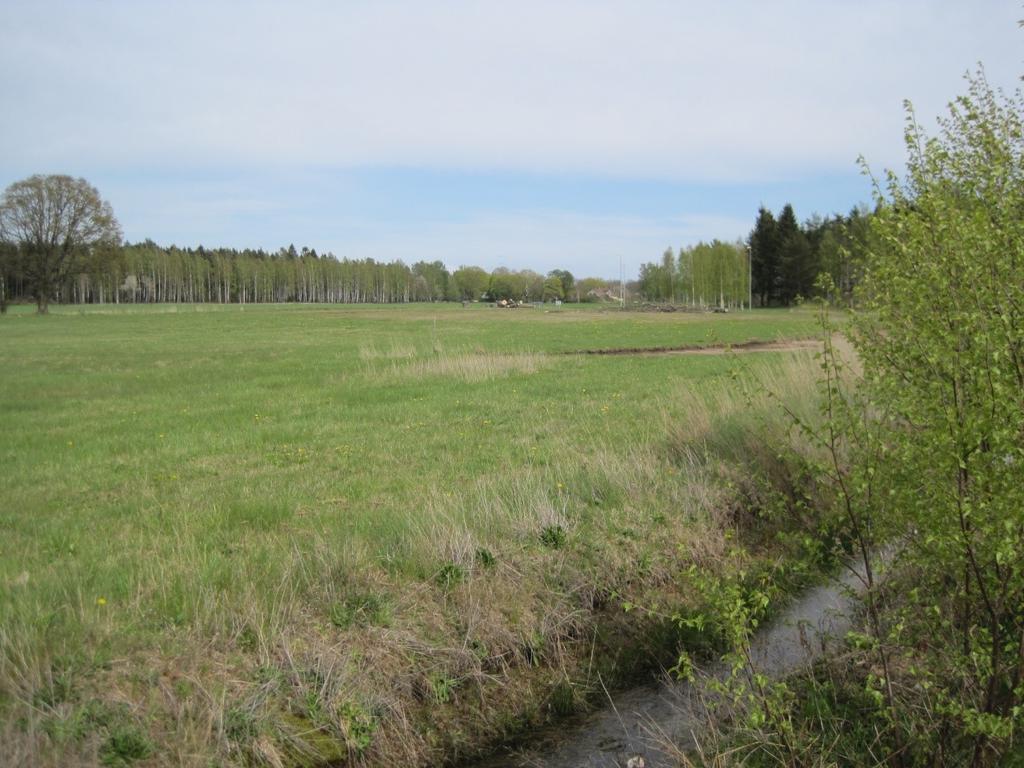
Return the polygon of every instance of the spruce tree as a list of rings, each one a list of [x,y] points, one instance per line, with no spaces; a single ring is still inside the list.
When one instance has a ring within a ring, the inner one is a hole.
[[[778,251],[777,295],[781,303],[788,306],[799,296],[808,296],[811,290],[817,273],[813,251],[806,235],[799,226],[792,205],[787,203],[783,208],[777,221]]]
[[[778,225],[771,211],[762,205],[759,209],[756,224],[748,239],[751,252],[753,285],[753,292],[759,296],[760,307],[768,306],[777,296],[776,287],[778,277],[779,247]]]
[[[799,229],[788,234],[781,244],[780,273],[780,298],[785,305],[791,304],[799,297],[807,297],[811,295],[818,272],[816,253],[805,233]]]

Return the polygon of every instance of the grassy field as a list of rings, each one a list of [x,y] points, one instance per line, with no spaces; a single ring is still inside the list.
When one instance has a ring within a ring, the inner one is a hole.
[[[397,308],[279,306],[58,308],[47,318],[17,310],[0,321],[0,716],[10,764],[317,764],[341,760],[430,762],[463,754],[512,730],[559,690],[571,710],[589,622],[616,591],[670,589],[680,564],[727,551],[729,485],[678,446],[732,413],[749,417],[733,379],[799,381],[809,376],[806,355],[604,356],[565,354],[584,350],[699,345],[813,337],[814,315],[805,311],[700,315],[419,305]],[[488,691],[505,684],[504,700]]]

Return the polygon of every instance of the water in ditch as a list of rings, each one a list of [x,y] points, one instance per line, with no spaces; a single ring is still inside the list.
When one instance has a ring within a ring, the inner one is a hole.
[[[664,768],[677,764],[663,745],[670,743],[685,749],[692,748],[706,724],[706,687],[698,683],[665,682],[641,686],[609,697],[604,707],[573,723],[558,723],[530,736],[529,744],[515,751],[494,755],[478,764],[474,768],[613,768],[642,765],[646,768]],[[850,630],[863,583],[863,569],[853,568],[830,582],[801,594],[790,606],[751,640],[752,667],[768,676],[778,678],[800,670],[822,655]],[[697,680],[724,675],[721,665],[712,665],[698,671]]]

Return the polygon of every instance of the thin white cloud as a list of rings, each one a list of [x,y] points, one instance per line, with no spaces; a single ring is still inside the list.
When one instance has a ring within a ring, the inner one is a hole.
[[[0,65],[5,73],[0,91],[6,118],[0,122],[0,166],[13,173],[74,167],[195,165],[306,166],[394,165],[560,171],[697,180],[737,181],[849,169],[859,153],[881,166],[900,163],[901,99],[912,98],[928,118],[961,88],[960,75],[982,59],[996,83],[1012,85],[1021,65],[1018,2],[955,2],[867,0],[863,2],[538,2],[178,3],[7,2],[0,10]]]

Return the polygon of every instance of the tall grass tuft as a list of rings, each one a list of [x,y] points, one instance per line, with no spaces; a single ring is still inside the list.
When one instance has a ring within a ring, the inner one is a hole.
[[[549,363],[547,356],[535,353],[452,352],[442,351],[433,356],[413,358],[404,363],[398,363],[378,373],[381,379],[391,381],[417,381],[434,378],[448,378],[469,383],[478,383],[515,375],[533,374]]]

